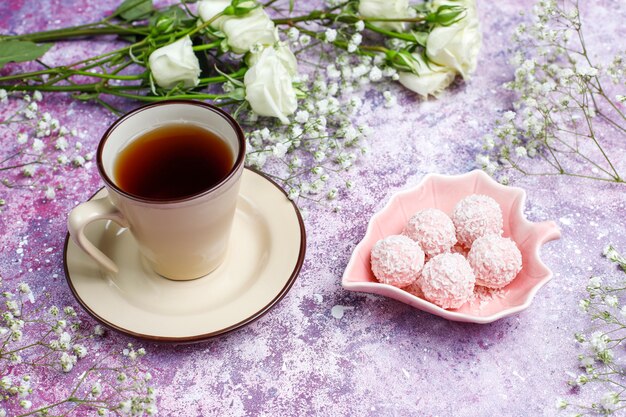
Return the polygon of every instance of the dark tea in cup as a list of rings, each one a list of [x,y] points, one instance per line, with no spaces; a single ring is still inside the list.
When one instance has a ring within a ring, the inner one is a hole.
[[[123,191],[141,198],[155,200],[169,200],[192,196],[212,188],[225,178],[232,169],[234,162],[234,156],[228,144],[213,132],[196,125],[179,123],[159,127],[142,134],[119,152],[114,168],[114,181]]]

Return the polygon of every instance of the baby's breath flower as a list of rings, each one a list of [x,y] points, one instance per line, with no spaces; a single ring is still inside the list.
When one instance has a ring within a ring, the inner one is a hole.
[[[76,344],[72,347],[72,349],[73,351],[77,357],[77,358],[81,359],[85,357],[87,354],[87,349],[84,345]]]
[[[291,27],[287,32],[287,36],[290,41],[295,41],[299,38],[300,34],[299,30],[297,28],[293,27]]]
[[[96,381],[92,387],[90,391],[90,395],[91,395],[94,397],[98,397],[102,392],[102,387],[100,381]]]
[[[66,352],[61,353],[60,362],[61,368],[65,373],[70,372],[76,363],[77,359],[76,355],[71,355]]]
[[[616,296],[612,295],[607,295],[604,299],[605,304],[608,306],[613,307],[617,307],[618,305],[618,299]]]
[[[327,29],[326,29],[324,33],[324,37],[326,42],[331,43],[335,41],[337,37],[337,32],[335,29],[329,28]]]
[[[17,135],[17,142],[20,144],[25,144],[28,140],[28,136],[26,133],[22,132]]]
[[[598,276],[590,277],[587,288],[590,289],[597,289],[601,287],[602,283],[602,277]]]
[[[555,405],[557,409],[561,410],[566,408],[568,406],[568,402],[561,398],[557,398],[556,403]]]
[[[85,162],[85,161],[84,157],[78,155],[74,157],[72,161],[73,165],[77,167],[81,167],[84,166]]]
[[[52,200],[56,197],[56,193],[53,187],[47,186],[44,194],[47,200]]]
[[[300,45],[304,47],[305,46],[309,45],[311,41],[311,37],[309,35],[305,34],[301,34],[298,41],[299,41]]]
[[[33,177],[34,174],[36,170],[36,165],[32,164],[28,164],[30,165],[25,166],[22,171],[23,176],[28,177]]]

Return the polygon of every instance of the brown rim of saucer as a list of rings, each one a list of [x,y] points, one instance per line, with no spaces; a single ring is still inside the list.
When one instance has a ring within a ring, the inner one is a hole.
[[[299,252],[297,261],[291,274],[284,286],[269,303],[247,318],[239,322],[217,331],[193,336],[179,337],[156,336],[139,333],[126,329],[109,322],[90,309],[88,305],[81,298],[74,287],[70,277],[67,258],[70,236],[68,232],[65,238],[63,254],[63,261],[66,280],[72,293],[83,309],[97,321],[109,328],[126,335],[139,339],[152,342],[175,344],[188,344],[202,342],[231,332],[247,325],[253,322],[263,316],[289,292],[299,274],[305,258],[306,248],[306,233],[303,219],[299,210],[293,201],[289,200],[293,207],[298,220],[301,235]],[[278,189],[288,198],[287,193],[273,180],[265,174],[255,169],[246,167],[246,169],[266,179]],[[89,198],[89,200],[93,199],[102,189],[102,187]]]
[[[97,150],[96,160],[99,173],[106,185],[127,198],[138,201],[154,204],[167,204],[184,202],[195,199],[208,193],[213,192],[229,181],[244,164],[246,149],[245,135],[242,129],[235,119],[229,114],[223,110],[210,104],[193,100],[171,99],[148,104],[137,108],[125,114],[116,120],[105,132],[100,140]],[[239,150],[232,167],[229,172],[221,181],[209,188],[192,195],[181,197],[165,199],[157,198],[159,199],[141,197],[127,192],[117,186],[114,182],[107,174],[103,166],[102,157],[104,146],[112,132],[122,123],[132,116],[155,107],[173,104],[178,104],[204,107],[222,116],[231,126],[236,133],[239,144]]]

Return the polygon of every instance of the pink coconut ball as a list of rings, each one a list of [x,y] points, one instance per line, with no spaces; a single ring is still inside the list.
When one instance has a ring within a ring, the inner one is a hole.
[[[401,288],[409,285],[417,279],[424,264],[425,255],[419,244],[408,237],[403,235],[392,235],[378,241],[371,250],[371,267],[376,279],[380,282]]]
[[[522,257],[520,252],[514,241],[508,238],[497,235],[486,235],[475,240],[468,254],[468,260],[476,276],[476,284],[486,287],[496,289],[501,288],[507,285],[515,278],[522,268]]]
[[[452,220],[456,229],[456,236],[459,242],[469,248],[475,240],[479,237],[491,234],[501,235],[503,226],[503,220],[502,211],[499,205],[493,198],[483,195],[473,194],[463,199],[457,203],[453,211]]]
[[[472,297],[475,281],[475,276],[469,263],[463,255],[456,253],[445,253],[436,256],[427,262],[422,271],[419,282],[425,299],[445,309],[456,308],[460,307]]]
[[[447,214],[440,210],[433,208],[429,208],[417,212],[410,218],[403,232],[403,234],[409,237],[419,243],[427,256],[432,257],[450,250],[457,242],[455,227],[452,221]]]

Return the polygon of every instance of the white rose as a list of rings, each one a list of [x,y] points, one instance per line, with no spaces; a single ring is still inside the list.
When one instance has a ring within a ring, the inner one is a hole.
[[[179,83],[183,82],[185,87],[191,87],[196,86],[199,82],[200,68],[198,60],[192,48],[192,42],[188,35],[173,43],[160,48],[151,53],[149,60],[149,66],[155,81],[161,87],[167,89],[174,87]]]
[[[432,63],[426,63],[420,54],[414,54],[413,56],[416,62],[416,70],[417,74],[410,72],[399,72],[399,82],[404,86],[426,98],[430,95],[437,96],[440,92],[451,84],[455,77],[455,73],[452,69]]]
[[[242,17],[235,17],[226,19],[222,25],[222,30],[226,35],[228,44],[234,53],[246,53],[256,43],[267,45],[273,44],[279,40],[274,24],[262,8],[258,7]]]
[[[459,21],[449,26],[438,26],[433,29],[429,35],[427,40],[426,53],[430,60],[436,63],[453,69],[466,78],[476,69],[477,59],[482,41],[482,35],[480,31],[479,22],[476,13],[466,12],[466,16]]]
[[[276,117],[280,119],[282,123],[288,123],[287,115],[293,114],[297,108],[297,100],[295,91],[292,85],[292,77],[280,58],[274,48],[266,48],[261,54],[257,61],[246,73],[244,77],[244,82],[246,89],[246,99],[250,104],[254,112],[260,115],[265,116]]]
[[[359,2],[358,13],[362,16],[368,18],[378,18],[389,19],[406,18],[410,17],[408,0],[362,0]],[[393,31],[400,32],[405,29],[405,22],[371,22],[376,26],[384,29],[388,29]]]
[[[231,0],[204,0],[199,2],[197,11],[200,16],[201,20],[205,22],[210,20],[220,13],[224,11],[227,7],[231,5]],[[222,16],[211,23],[210,26],[221,31],[224,21],[229,18],[226,16]]]
[[[297,61],[295,56],[292,52],[287,44],[283,42],[279,42],[271,46],[269,46],[257,52],[252,52],[248,55],[247,59],[247,63],[249,67],[254,66],[259,60],[261,56],[266,49],[270,48],[274,49],[274,52],[283,65],[288,71],[291,76],[295,76],[297,73]]]
[[[258,7],[243,16],[222,16],[210,24],[210,26],[223,32],[227,38],[227,42],[233,52],[241,54],[246,53],[256,43],[267,45],[273,44],[278,41],[278,37],[274,23],[265,12],[262,7]],[[198,12],[202,21],[207,21],[213,18],[231,4],[231,0],[205,0],[200,2],[198,8]]]

